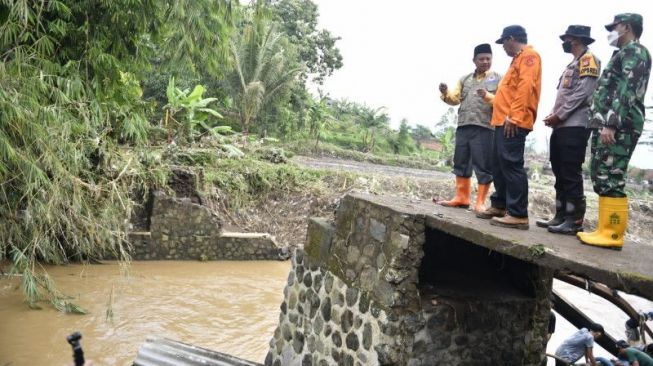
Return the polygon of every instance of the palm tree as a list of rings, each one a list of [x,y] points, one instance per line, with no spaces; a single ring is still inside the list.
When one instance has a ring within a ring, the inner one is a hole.
[[[266,103],[270,102],[275,96],[291,87],[301,69],[288,54],[288,46],[281,33],[277,31],[275,25],[269,19],[262,8],[257,3],[251,23],[245,25],[243,30],[231,40],[230,49],[234,64],[236,77],[232,79],[232,88],[235,93],[234,97],[243,134],[247,134],[253,121],[257,119],[259,113]]]

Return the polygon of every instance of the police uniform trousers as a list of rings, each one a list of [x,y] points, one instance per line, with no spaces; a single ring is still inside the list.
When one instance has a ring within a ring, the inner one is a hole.
[[[629,162],[640,136],[635,130],[616,130],[615,135],[616,144],[610,145],[603,144],[600,139],[600,131],[596,129],[592,130],[591,147],[591,177],[593,184],[594,191],[600,196],[619,198],[626,197],[625,188],[627,170]]]
[[[514,137],[504,137],[504,127],[500,126],[495,129],[494,137],[493,156],[493,173],[495,192],[490,196],[492,207],[506,209],[509,214],[514,217],[521,218],[528,217],[528,178],[524,166],[524,156],[526,136],[530,133],[530,130],[517,127],[515,133]]]
[[[556,197],[566,200],[582,199],[584,196],[582,166],[585,159],[586,149],[590,131],[584,127],[560,127],[553,130],[550,139],[550,159],[552,170],[556,178],[555,183]]]
[[[474,170],[477,180],[479,184],[488,184],[492,182],[492,151],[494,130],[489,128],[476,125],[465,125],[456,129],[453,173],[459,177],[469,178]]]

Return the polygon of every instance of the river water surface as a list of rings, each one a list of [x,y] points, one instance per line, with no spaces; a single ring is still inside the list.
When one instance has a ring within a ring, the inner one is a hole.
[[[87,315],[68,315],[57,312],[44,303],[44,310],[30,310],[23,301],[21,290],[15,290],[20,279],[0,279],[0,366],[45,365],[63,366],[71,363],[71,350],[64,337],[77,330],[83,333],[82,345],[88,359],[94,360],[96,366],[119,365],[131,365],[139,347],[148,335],[163,336],[259,362],[263,362],[278,319],[280,305],[283,299],[283,291],[290,268],[290,262],[189,262],[163,262],[132,262],[127,276],[121,276],[118,265],[111,263],[102,265],[49,267],[48,271],[56,281],[62,291],[77,298],[76,302],[90,311]],[[553,286],[564,296],[595,320],[602,323],[608,332],[618,338],[623,338],[626,315],[602,298],[557,281]],[[557,329],[547,347],[551,354],[563,340],[576,330],[573,326],[558,316]],[[637,310],[653,310],[653,303],[640,298],[624,295]],[[598,346],[595,355],[609,355]],[[112,310],[114,316],[107,318],[107,309]]]
[[[117,264],[89,265],[76,265],[47,268],[61,290],[78,298],[77,303],[90,311],[87,315],[62,314],[43,303],[43,310],[30,310],[24,302],[21,291],[16,289],[20,279],[0,279],[0,366],[35,365],[39,366],[66,365],[72,361],[72,350],[65,340],[68,334],[78,330],[84,335],[81,342],[87,359],[95,360],[95,366],[130,365],[136,355],[139,346],[148,335],[163,336],[259,362],[263,362],[278,319],[280,305],[283,299],[283,292],[291,262],[266,261],[220,262],[168,262],[132,262],[128,276],[122,276]],[[107,320],[107,309],[111,309],[114,315]],[[113,301],[110,300],[113,287]]]

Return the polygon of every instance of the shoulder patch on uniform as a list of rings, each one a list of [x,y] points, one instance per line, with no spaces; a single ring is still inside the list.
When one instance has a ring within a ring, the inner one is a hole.
[[[535,58],[537,58],[533,55],[527,55],[529,56],[525,56],[525,61],[524,61],[527,66],[533,66],[535,63]]]
[[[599,77],[599,69],[596,61],[594,57],[591,53],[587,53],[581,57],[579,61],[579,71],[580,77],[584,77],[588,76],[593,77]]]

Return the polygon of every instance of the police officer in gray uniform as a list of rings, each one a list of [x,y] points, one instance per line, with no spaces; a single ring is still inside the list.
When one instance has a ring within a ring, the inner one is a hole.
[[[556,214],[551,220],[537,220],[537,226],[548,228],[549,232],[562,234],[575,235],[582,227],[586,206],[583,186],[582,165],[584,161],[589,133],[589,110],[592,94],[596,87],[600,71],[600,60],[588,50],[588,45],[595,41],[590,36],[590,27],[582,25],[570,25],[561,37],[563,52],[573,54],[573,60],[568,64],[559,80],[556,100],[552,111],[544,120],[545,124],[553,129],[550,141],[550,161],[555,178],[556,202]]]

